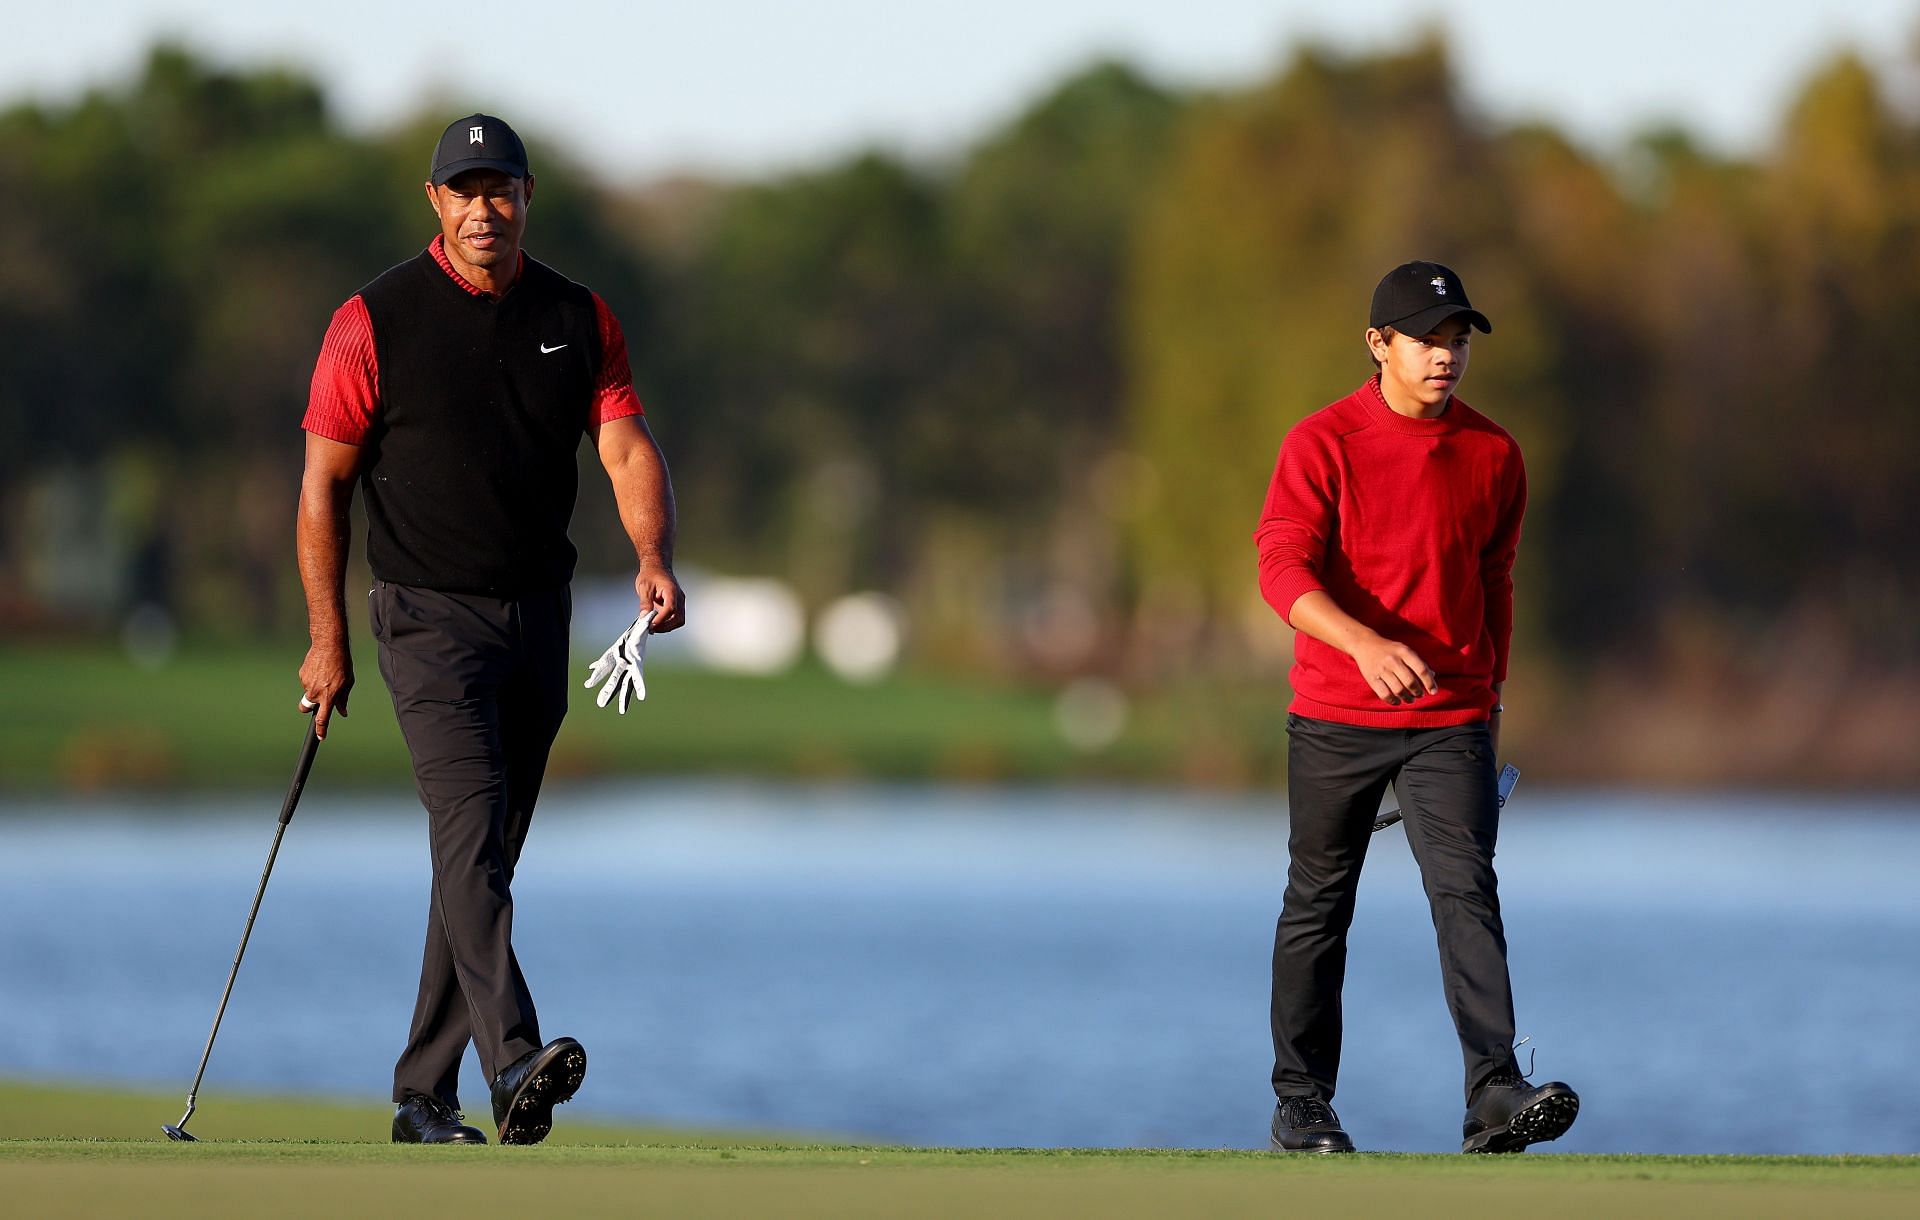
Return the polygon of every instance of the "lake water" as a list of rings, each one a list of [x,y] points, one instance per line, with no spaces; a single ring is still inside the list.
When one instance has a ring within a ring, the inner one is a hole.
[[[592,1058],[580,1110],[666,1123],[782,1130],[940,1145],[1261,1147],[1269,1112],[1266,972],[1286,859],[1282,802],[1162,791],[1057,791],[660,782],[549,792],[516,881],[516,940],[550,1035],[579,1036]],[[1499,859],[1521,1030],[1539,1051],[1537,1079],[1566,1079],[1583,1093],[1582,1118],[1556,1151],[1885,1154],[1920,1150],[1920,801],[1526,791],[1507,813]],[[271,837],[278,796],[153,804],[18,801],[0,807],[0,1075],[118,1082],[186,1091]],[[320,775],[289,830],[202,1092],[284,1090],[356,1097],[381,1110],[411,1009],[426,902],[425,827],[411,797],[333,798]],[[1431,925],[1401,830],[1376,836],[1352,940],[1339,1112],[1363,1148],[1416,1151],[1458,1148],[1460,1058],[1442,1000]],[[485,1093],[470,1059],[465,1104],[484,1114]]]

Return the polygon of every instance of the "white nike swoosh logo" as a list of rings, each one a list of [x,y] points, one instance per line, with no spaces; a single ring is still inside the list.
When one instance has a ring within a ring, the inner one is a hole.
[[[549,354],[569,346],[568,344],[557,345],[553,347],[549,347],[542,343],[540,343],[540,350],[542,354]]]

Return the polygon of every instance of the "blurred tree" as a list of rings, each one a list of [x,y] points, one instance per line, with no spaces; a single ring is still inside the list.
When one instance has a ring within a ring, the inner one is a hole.
[[[1604,168],[1549,128],[1527,126],[1499,138],[1500,177],[1509,207],[1514,272],[1525,280],[1526,293],[1499,298],[1498,330],[1477,354],[1467,395],[1516,434],[1528,459],[1531,499],[1519,570],[1517,638],[1526,646],[1576,656],[1613,644],[1644,626],[1648,513],[1643,474],[1653,442],[1647,405],[1649,362],[1645,339],[1647,302],[1637,290],[1646,256],[1645,224]],[[1527,375],[1511,376],[1517,357]],[[1662,499],[1679,498],[1670,486]]]
[[[1122,281],[1130,227],[1177,111],[1178,100],[1120,64],[1099,64],[1071,79],[978,147],[951,176],[921,170],[873,153],[825,171],[739,189],[723,196],[698,225],[679,231],[659,324],[668,396],[694,406],[685,435],[668,426],[697,543],[713,562],[747,567],[773,553],[812,601],[872,583],[914,593],[921,624],[948,612],[978,644],[983,606],[997,618],[1011,612],[1004,578],[1024,571],[1013,587],[1044,584],[1047,570],[1111,547],[1112,525],[1086,506],[1093,469],[1119,442]],[[1108,601],[1111,563],[1091,594]]]
[[[953,186],[954,278],[970,315],[961,337],[973,343],[963,395],[971,408],[961,417],[924,421],[948,434],[929,446],[949,475],[971,474],[971,486],[948,486],[945,498],[964,503],[985,489],[1008,508],[1044,507],[1062,478],[1085,482],[1087,458],[1114,444],[1124,401],[1120,304],[1126,299],[1126,261],[1133,225],[1161,166],[1181,103],[1125,64],[1101,63],[1071,79],[972,152]]]
[[[1125,64],[1102,61],[1071,78],[973,150],[954,181],[951,244],[958,301],[953,336],[964,348],[949,408],[917,417],[914,446],[921,480],[996,558],[1005,580],[991,592],[1005,616],[1023,624],[1030,664],[1067,669],[1090,660],[1103,632],[1096,621],[1124,605],[1127,579],[1114,518],[1133,493],[1138,464],[1127,449],[1125,327],[1129,246],[1152,183],[1160,175],[1185,101]],[[982,588],[943,608],[954,620],[976,614]],[[1050,631],[1047,620],[1065,615],[1087,629]]]
[[[941,375],[943,272],[940,194],[932,181],[895,159],[870,153],[827,171],[740,189],[722,201],[699,235],[694,251],[665,270],[653,376],[674,408],[663,414],[662,435],[673,458],[691,544],[719,567],[774,566],[815,593],[840,591],[855,576],[870,582],[897,572],[897,540],[913,527],[913,492],[898,461],[904,417],[923,407]]]
[[[1737,532],[1746,545],[1720,575],[1727,602],[1775,608],[1812,596],[1832,603],[1878,665],[1920,663],[1920,628],[1909,608],[1920,587],[1909,528],[1920,515],[1920,418],[1913,410],[1920,360],[1911,332],[1920,311],[1920,124],[1896,115],[1870,69],[1851,54],[1840,56],[1813,77],[1789,111],[1776,153],[1760,186],[1758,217],[1767,250],[1753,321],[1767,326],[1764,354],[1747,369],[1748,401],[1768,414],[1769,428],[1736,428],[1733,455],[1739,501],[1754,507]]]

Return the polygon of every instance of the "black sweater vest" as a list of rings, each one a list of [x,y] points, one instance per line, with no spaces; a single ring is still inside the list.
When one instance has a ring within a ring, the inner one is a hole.
[[[566,534],[577,495],[576,450],[588,423],[601,354],[592,292],[531,258],[501,300],[475,295],[452,280],[429,251],[382,274],[360,291],[372,321],[381,405],[368,438],[363,480],[369,520],[368,554],[373,575],[381,580],[445,591],[510,597],[565,586],[578,555]]]

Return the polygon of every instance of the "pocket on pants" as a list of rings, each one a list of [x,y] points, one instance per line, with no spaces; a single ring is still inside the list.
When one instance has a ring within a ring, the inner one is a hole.
[[[385,626],[386,616],[383,610],[383,594],[386,587],[384,582],[376,580],[368,591],[368,617],[370,631],[377,642],[386,643],[388,638]]]

